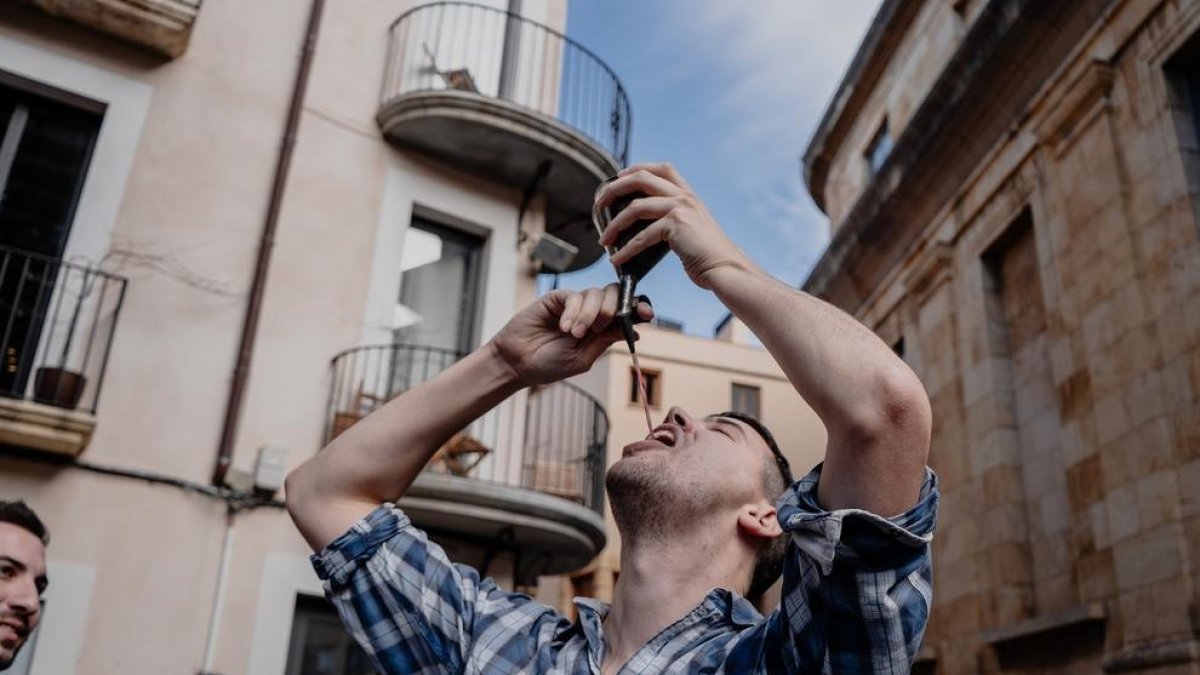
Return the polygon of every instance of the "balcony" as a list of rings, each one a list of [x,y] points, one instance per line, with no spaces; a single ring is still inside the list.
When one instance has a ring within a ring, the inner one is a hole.
[[[96,422],[96,411],[116,325],[128,280],[99,270],[15,249],[0,247],[0,374],[0,444],[76,457],[87,446]]]
[[[111,35],[165,57],[176,58],[186,51],[202,0],[20,0],[54,16],[69,20]]]
[[[534,183],[543,162],[550,162],[550,172],[535,186],[547,199],[547,231],[580,249],[570,270],[585,268],[602,254],[589,218],[595,187],[626,164],[632,112],[625,90],[612,70],[589,50],[552,29],[503,10],[463,2],[443,2],[419,6],[400,16],[391,26],[388,59],[377,120],[385,136],[400,146],[415,149],[477,174],[524,190]]]
[[[518,578],[569,572],[586,565],[605,545],[603,509],[607,413],[597,400],[569,383],[557,383],[520,392],[460,432],[442,447],[399,504],[426,531],[518,552]],[[338,354],[332,361],[332,381],[326,433],[327,442],[399,394],[435,376],[463,356],[451,350],[404,344],[359,347]]]

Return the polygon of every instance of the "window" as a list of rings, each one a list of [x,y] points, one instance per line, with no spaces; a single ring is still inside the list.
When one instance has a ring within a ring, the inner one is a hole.
[[[656,316],[651,322],[652,325],[659,329],[678,333],[682,333],[684,326],[681,321],[659,317]]]
[[[760,406],[761,392],[759,386],[746,385],[734,383],[732,386],[732,397],[731,410],[735,412],[746,414],[755,417],[756,419],[760,418]]]
[[[1186,72],[1186,81],[1188,97],[1190,104],[1192,121],[1195,135],[1198,144],[1200,144],[1200,67],[1194,65]]]
[[[37,349],[44,318],[52,293],[28,293],[30,289],[54,288],[58,266],[52,263],[62,256],[100,126],[103,110],[82,100],[76,105],[0,82],[0,252],[13,252],[22,262],[0,268],[0,317],[6,318],[4,343],[0,345],[0,392],[23,392],[31,369],[20,365],[28,363]]]
[[[369,675],[375,672],[367,655],[345,630],[332,605],[322,597],[298,596],[296,604],[286,675]]]
[[[474,348],[476,311],[478,305],[483,239],[415,216],[405,236],[402,258],[402,274],[398,313],[405,317],[404,325],[397,327],[395,338],[399,342],[465,352]]]
[[[661,399],[661,373],[658,371],[650,370],[643,368],[643,375],[645,380],[648,406],[658,409]],[[631,366],[630,369],[630,379],[629,402],[632,404],[640,404],[637,370]]]
[[[893,147],[893,141],[888,128],[888,123],[885,117],[869,144],[864,154],[871,176],[876,175],[881,170]]]

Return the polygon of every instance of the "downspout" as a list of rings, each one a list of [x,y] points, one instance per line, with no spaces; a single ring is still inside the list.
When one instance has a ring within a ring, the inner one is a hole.
[[[222,542],[217,581],[210,614],[205,645],[201,675],[209,675],[214,673],[213,668],[220,625],[221,616],[224,606],[225,593],[234,540],[234,529],[235,509],[227,507],[225,529]]]
[[[313,0],[302,50],[292,92],[291,100],[271,189],[266,216],[260,240],[256,263],[228,398],[212,479],[214,485],[223,487],[232,460],[233,448],[242,410],[245,389],[249,375],[258,326],[283,198],[290,169],[325,0]]]

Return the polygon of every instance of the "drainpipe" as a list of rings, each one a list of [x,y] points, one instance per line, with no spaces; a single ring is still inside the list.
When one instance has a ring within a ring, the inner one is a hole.
[[[249,374],[277,227],[310,73],[325,0],[313,0],[311,7],[305,38],[293,87],[291,100],[271,189],[268,207],[259,245],[258,253],[225,413],[212,479],[214,485],[223,487],[231,463],[234,443],[242,409],[245,389]]]
[[[235,510],[227,507],[224,533],[219,563],[217,580],[213,598],[205,645],[201,675],[212,675],[221,616],[224,606],[225,593],[234,539],[234,526]]]

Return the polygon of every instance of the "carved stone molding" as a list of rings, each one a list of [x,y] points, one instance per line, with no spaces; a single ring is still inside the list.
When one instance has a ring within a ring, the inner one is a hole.
[[[200,10],[201,0],[21,0],[51,15],[72,21],[114,36],[170,58],[178,57],[186,51],[192,29]]]
[[[1032,127],[1040,142],[1046,145],[1056,156],[1060,156],[1078,132],[1087,127],[1096,114],[1106,103],[1115,78],[1114,69],[1108,62],[1092,60],[1059,95],[1044,102],[1032,121]]]

